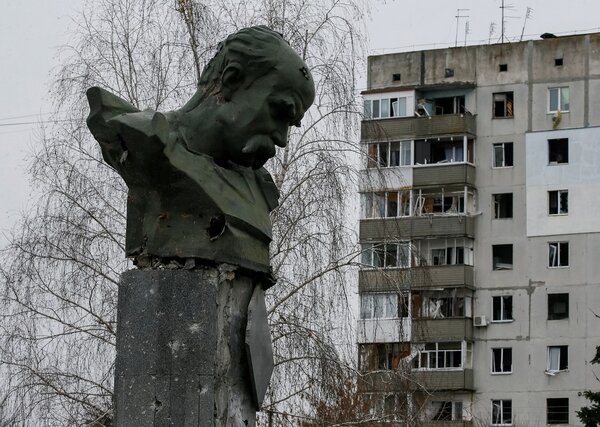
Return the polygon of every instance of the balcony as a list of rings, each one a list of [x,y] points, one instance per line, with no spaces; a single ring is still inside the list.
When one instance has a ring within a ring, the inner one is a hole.
[[[469,341],[473,339],[473,322],[472,318],[439,318],[437,319],[423,318],[412,319],[412,340],[415,342],[448,341],[461,341],[465,340]]]
[[[474,390],[473,381],[473,369],[465,369],[463,370],[441,370],[413,371],[412,375],[414,383],[414,387],[423,388],[428,391],[459,390]]]
[[[458,162],[456,163],[438,163],[426,165],[418,165],[413,168],[412,184],[416,187],[433,186],[443,186],[455,184],[466,185],[475,185],[475,168],[472,164],[466,163]]]
[[[474,270],[473,266],[465,265],[439,265],[435,266],[417,267],[412,269],[411,276],[412,281],[411,284],[412,289],[425,289],[445,287],[460,287],[464,286],[471,289],[474,289]]]
[[[360,319],[357,323],[357,343],[386,343],[409,342],[411,339],[411,324],[409,318],[391,318],[387,319]]]
[[[440,115],[428,117],[404,117],[375,120],[364,120],[361,125],[361,138],[363,141],[368,140],[375,140],[384,141],[390,139],[404,139],[457,135],[476,135],[476,123],[475,116],[468,114],[450,114],[448,115]]]
[[[469,216],[461,215],[427,215],[427,216],[373,219],[361,220],[359,236],[360,240],[372,240],[389,241],[394,239],[405,240],[430,237],[450,237],[473,236],[474,226],[474,218]]]
[[[423,290],[437,288],[465,287],[470,289],[474,289],[474,271],[473,266],[465,265],[441,265],[437,266],[416,267],[408,269],[367,269],[359,271],[359,292],[378,292],[417,289]]]
[[[365,373],[359,380],[359,390],[363,392],[404,392],[409,389],[416,390],[424,390],[428,392],[450,390],[473,390],[473,373],[472,369],[459,370],[437,371],[432,370],[426,371],[420,371],[384,370]]]

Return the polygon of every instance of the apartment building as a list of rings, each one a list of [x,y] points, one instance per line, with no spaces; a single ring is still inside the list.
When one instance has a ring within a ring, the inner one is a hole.
[[[372,413],[394,425],[405,425],[408,417],[428,426],[508,426],[581,425],[575,412],[587,402],[578,392],[600,387],[590,364],[600,340],[600,216],[600,33],[515,42],[369,56],[361,139],[365,154],[360,186],[361,214],[359,233],[362,250],[359,290],[361,306],[358,334],[359,369],[365,373],[360,389],[371,401]]]

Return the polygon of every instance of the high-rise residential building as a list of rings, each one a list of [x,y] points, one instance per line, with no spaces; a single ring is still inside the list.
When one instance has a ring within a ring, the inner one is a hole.
[[[361,137],[365,160],[360,182],[361,215],[359,232],[362,254],[359,276],[360,316],[358,327],[359,369],[365,373],[360,389],[370,400],[373,415],[399,421],[388,425],[406,425],[406,417],[418,413],[418,420],[426,426],[510,426],[581,425],[575,412],[588,403],[579,392],[600,387],[590,362],[600,344],[600,122],[600,33],[560,37],[545,34],[540,40],[395,53],[369,57]]]

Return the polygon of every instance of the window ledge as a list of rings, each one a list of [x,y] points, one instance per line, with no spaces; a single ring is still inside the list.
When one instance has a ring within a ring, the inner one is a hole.
[[[551,269],[567,269],[571,267],[568,265],[566,266],[549,266],[546,268]]]
[[[492,119],[504,120],[507,119],[514,119],[514,116],[506,117],[498,117],[492,116]]]
[[[559,162],[561,163],[555,162],[551,162],[546,165],[551,166],[560,166],[567,165],[570,163],[566,162]]]
[[[491,372],[491,375],[494,376],[510,375],[514,372],[511,371],[509,372]]]
[[[560,213],[558,214],[547,214],[547,216],[552,217],[563,217],[568,216],[568,213]]]
[[[565,114],[569,114],[570,112],[570,110],[564,110],[566,111],[560,110],[556,110],[554,111],[549,111],[548,110],[547,115],[555,115],[556,113]]]
[[[515,319],[508,319],[506,320],[491,320],[490,323],[500,323],[498,324],[505,323],[511,323],[515,321]]]
[[[492,166],[492,169],[514,169],[514,166]]]

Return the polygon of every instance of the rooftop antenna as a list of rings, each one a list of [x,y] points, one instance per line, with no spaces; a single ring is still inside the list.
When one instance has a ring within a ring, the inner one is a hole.
[[[470,32],[469,21],[466,21],[465,24],[465,30],[464,45],[466,48],[467,42],[467,36]]]
[[[528,6],[526,9],[526,12],[524,21],[522,29],[521,36],[519,41],[522,41],[524,35],[526,24],[528,19],[532,19],[533,10],[534,9]]]
[[[457,9],[457,13],[455,17],[457,22],[456,23],[456,28],[455,43],[455,47],[457,47],[458,39],[458,35],[459,19],[462,18],[467,18],[470,16],[466,15],[461,15],[461,12],[465,12],[470,10],[468,9],[459,9],[461,8]]]
[[[502,11],[501,32],[501,43],[505,43],[505,35],[506,19],[509,18],[517,18],[514,16],[509,16],[505,15],[505,10],[508,9],[514,9],[514,5],[505,4],[505,0],[502,0],[501,5],[500,7]]]
[[[496,23],[495,22],[491,22],[489,26],[489,35],[488,44],[491,44],[491,39],[493,35],[495,32],[496,27]]]

